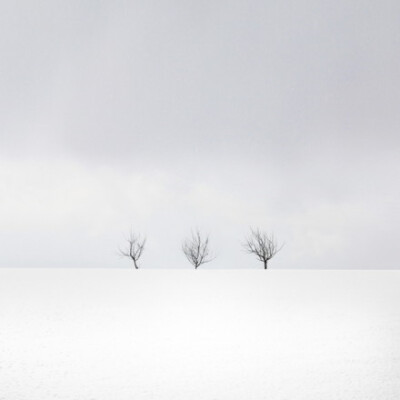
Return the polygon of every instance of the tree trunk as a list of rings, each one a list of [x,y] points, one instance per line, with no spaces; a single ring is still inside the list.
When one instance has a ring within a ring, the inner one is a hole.
[[[265,260],[264,263],[264,268],[266,271],[267,267],[267,264],[268,260]]]

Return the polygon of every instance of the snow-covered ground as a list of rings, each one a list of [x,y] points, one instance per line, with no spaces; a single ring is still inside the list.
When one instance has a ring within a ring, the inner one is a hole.
[[[183,270],[31,269],[0,269],[0,400],[45,400],[49,399],[82,400],[240,400],[320,400],[325,399],[396,400],[400,398],[400,271],[307,271]]]

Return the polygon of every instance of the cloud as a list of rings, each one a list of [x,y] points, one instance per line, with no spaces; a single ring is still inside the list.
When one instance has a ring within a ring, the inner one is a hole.
[[[91,249],[82,264],[114,265],[113,244],[133,224],[154,238],[154,248],[176,266],[181,264],[174,247],[194,224],[214,233],[215,244],[221,248],[220,263],[237,267],[247,262],[240,249],[240,239],[249,225],[259,225],[277,233],[288,244],[280,255],[282,266],[397,266],[396,250],[386,242],[394,243],[399,236],[397,222],[399,191],[394,183],[400,176],[398,156],[400,119],[396,106],[400,100],[398,4],[392,0],[360,3],[349,1],[293,1],[289,3],[223,1],[214,3],[150,2],[57,2],[44,0],[39,4],[5,1],[0,6],[0,49],[2,56],[0,83],[1,231],[9,245],[4,254],[4,263],[18,264],[13,255],[19,244],[19,235],[34,231],[43,249],[57,238],[58,249],[65,240],[76,250],[65,255],[65,264],[73,264],[84,251],[79,243],[90,243]],[[380,227],[379,247],[386,249],[384,258],[367,254],[364,249],[377,243],[373,234]]]

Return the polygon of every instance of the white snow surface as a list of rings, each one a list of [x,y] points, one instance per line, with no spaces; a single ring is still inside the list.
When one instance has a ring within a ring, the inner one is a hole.
[[[28,269],[0,269],[0,400],[45,400],[49,399],[82,400],[249,400],[396,399],[400,399],[400,271],[300,271],[192,270]]]

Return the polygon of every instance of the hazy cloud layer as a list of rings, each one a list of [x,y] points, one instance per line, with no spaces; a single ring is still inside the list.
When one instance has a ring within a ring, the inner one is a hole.
[[[399,264],[395,244],[400,238],[399,186],[400,70],[400,3],[393,1],[304,1],[203,2],[163,1],[146,2],[110,1],[35,2],[3,1],[0,5],[0,198],[0,266],[126,266],[115,253],[131,226],[149,235],[143,264],[156,267],[182,267],[187,264],[180,252],[180,242],[193,225],[211,233],[219,256],[214,267],[257,267],[257,263],[243,253],[240,244],[250,224],[266,228],[287,244],[270,266],[300,268],[397,268]]]

